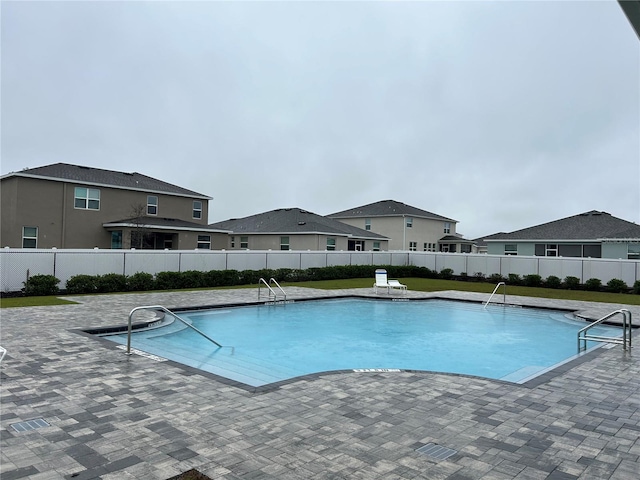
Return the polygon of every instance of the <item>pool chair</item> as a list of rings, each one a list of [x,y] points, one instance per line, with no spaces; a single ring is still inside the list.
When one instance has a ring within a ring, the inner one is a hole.
[[[387,280],[387,271],[384,269],[377,269],[375,272],[375,281],[373,287],[375,293],[378,293],[378,288],[387,288],[387,293],[391,293],[391,289],[400,289],[403,293],[406,292],[407,287],[399,282],[398,280]]]

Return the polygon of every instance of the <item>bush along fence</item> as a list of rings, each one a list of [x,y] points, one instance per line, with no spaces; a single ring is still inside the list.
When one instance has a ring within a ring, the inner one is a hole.
[[[52,275],[31,275],[24,284],[22,294],[29,296],[65,294],[85,294],[205,288],[228,286],[258,285],[260,278],[269,279],[274,278],[281,282],[297,282],[359,278],[374,278],[376,268],[385,268],[389,276],[399,278],[424,278],[496,283],[503,282],[513,285],[559,289],[601,291],[640,294],[640,279],[631,288],[622,280],[614,278],[608,281],[605,287],[599,279],[592,278],[581,284],[578,277],[568,276],[563,279],[552,275],[544,279],[540,275],[532,274],[521,276],[517,274],[509,274],[507,278],[497,274],[486,276],[479,272],[469,277],[465,272],[455,276],[452,269],[446,268],[438,272],[425,267],[388,265],[384,266],[352,265],[297,270],[288,268],[238,271],[234,270],[214,270],[206,272],[191,270],[180,272],[173,271],[159,272],[155,275],[143,272],[138,272],[129,276],[113,273],[101,275],[75,275],[68,279],[63,290],[59,288],[60,280]]]

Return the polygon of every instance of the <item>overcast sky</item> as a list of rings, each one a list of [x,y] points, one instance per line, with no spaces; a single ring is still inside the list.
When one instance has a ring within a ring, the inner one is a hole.
[[[1,2],[1,27],[1,174],[59,162],[144,174],[211,196],[210,222],[242,217],[278,208],[299,207],[322,215],[391,198],[458,221],[458,232],[471,239],[502,231],[512,231],[591,210],[601,210],[640,224],[640,42],[616,0],[590,1],[514,1],[458,2],[182,2]]]

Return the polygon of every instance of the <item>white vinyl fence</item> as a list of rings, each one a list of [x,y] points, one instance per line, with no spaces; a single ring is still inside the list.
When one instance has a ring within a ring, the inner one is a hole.
[[[604,284],[614,277],[620,279],[630,286],[640,279],[640,261],[584,258],[505,256],[498,255],[395,251],[391,252],[297,251],[213,251],[191,250],[187,251],[167,250],[155,251],[145,250],[51,249],[14,249],[6,248],[0,250],[0,291],[5,292],[21,291],[28,276],[42,274],[53,275],[60,280],[60,287],[64,289],[67,279],[79,274],[98,275],[110,273],[130,275],[140,272],[155,274],[164,271],[254,270],[287,268],[298,269],[343,265],[411,265],[425,267],[439,272],[446,268],[452,269],[455,274],[466,273],[470,276],[481,273],[487,276],[496,273],[506,277],[511,273],[520,275],[537,274],[545,279],[553,274],[563,280],[567,276],[578,277],[582,283],[591,278],[598,278]]]

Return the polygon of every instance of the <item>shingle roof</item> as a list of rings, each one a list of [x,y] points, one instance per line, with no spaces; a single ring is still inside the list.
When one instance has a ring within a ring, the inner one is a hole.
[[[235,233],[268,234],[279,233],[302,234],[326,234],[348,236],[360,238],[387,239],[387,237],[368,231],[298,208],[282,208],[238,219],[231,219],[211,224],[210,227],[233,231]]]
[[[615,217],[605,212],[592,210],[588,212],[508,233],[495,235],[491,239],[485,238],[489,241],[514,240],[586,240],[609,239],[640,239],[640,225]]]
[[[454,222],[458,221],[445,217],[393,200],[384,200],[327,215],[330,218],[354,218],[371,217],[394,216],[406,216],[426,218]]]
[[[128,173],[63,163],[57,163],[11,173],[5,176],[39,177],[57,181],[70,181],[89,185],[108,186],[120,188],[177,195],[206,199],[210,199],[211,197],[135,172]]]

